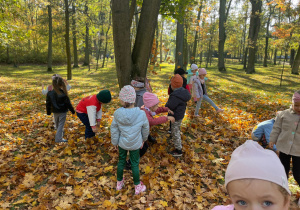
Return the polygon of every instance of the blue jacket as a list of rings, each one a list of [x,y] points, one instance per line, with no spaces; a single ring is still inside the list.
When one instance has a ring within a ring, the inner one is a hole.
[[[275,120],[276,119],[269,119],[271,120],[267,120],[260,123],[256,126],[254,128],[252,132],[252,135],[253,141],[254,140],[261,140],[262,136],[265,135],[266,140],[269,144],[270,140],[270,136]],[[273,149],[276,151],[276,147],[275,144]],[[257,137],[255,138],[253,138],[253,137]]]
[[[133,108],[123,108],[123,107],[116,110],[114,114],[114,118],[111,125],[110,129],[111,133],[111,141],[113,145],[119,145],[122,149],[127,150],[137,150],[142,146],[143,142],[147,140],[149,133],[149,123],[147,118],[145,112],[141,110],[137,107]]]

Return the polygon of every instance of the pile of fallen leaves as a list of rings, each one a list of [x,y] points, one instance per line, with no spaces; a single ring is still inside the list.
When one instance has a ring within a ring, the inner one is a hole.
[[[45,99],[37,85],[30,80],[26,83],[24,79],[1,76],[0,81],[0,104],[1,108],[0,127],[0,207],[4,208],[29,209],[127,209],[209,209],[218,204],[229,204],[230,200],[224,189],[224,174],[232,152],[237,147],[249,138],[252,128],[259,122],[274,117],[275,111],[283,107],[280,101],[272,102],[262,96],[256,96],[254,100],[246,97],[230,97],[216,89],[211,88],[210,97],[226,111],[218,115],[208,104],[204,102],[200,111],[200,117],[194,118],[195,103],[190,100],[181,130],[184,155],[180,158],[175,158],[168,154],[170,147],[170,136],[167,132],[169,124],[154,126],[150,133],[157,139],[158,144],[151,144],[146,154],[140,161],[140,171],[141,179],[147,187],[147,192],[134,196],[134,188],[131,171],[124,171],[125,187],[120,191],[116,191],[116,174],[118,154],[110,142],[110,133],[109,129],[114,111],[119,107],[117,97],[117,88],[112,89],[114,96],[112,103],[105,105],[101,129],[96,138],[85,141],[84,136],[85,128],[77,117],[68,113],[65,129],[65,137],[69,143],[54,144],[55,131],[53,127],[52,117],[45,114]],[[78,92],[85,93],[82,83],[78,83],[70,92],[72,102],[75,108],[80,99]],[[154,91],[164,105],[168,98],[166,88],[159,89],[153,80]],[[167,88],[168,77],[163,82]],[[86,77],[81,77],[81,81],[85,81]]]

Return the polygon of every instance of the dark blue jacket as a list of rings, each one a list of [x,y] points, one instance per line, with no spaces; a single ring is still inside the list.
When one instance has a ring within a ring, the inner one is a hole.
[[[173,115],[176,121],[183,119],[184,117],[187,104],[187,103],[191,98],[191,96],[188,90],[182,87],[176,89],[171,93],[167,102],[165,106],[167,107],[174,112],[174,115]]]

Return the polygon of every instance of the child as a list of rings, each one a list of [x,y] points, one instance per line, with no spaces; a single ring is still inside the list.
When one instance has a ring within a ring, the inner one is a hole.
[[[190,88],[187,83],[187,79],[183,76],[188,73],[185,71],[183,70],[185,69],[179,68],[174,71],[174,75],[177,74],[178,74],[182,77],[183,81],[183,83],[182,87],[188,90],[190,94]],[[168,90],[168,95],[170,95],[173,91],[171,88],[171,84],[170,83]]]
[[[254,127],[251,134],[252,140],[256,141],[260,141],[262,144],[263,148],[266,148],[268,145],[270,141],[270,136],[275,120],[275,118],[269,120],[267,120],[260,123]],[[273,147],[273,151],[277,151],[275,144]],[[275,115],[277,115],[281,112],[277,112],[277,114]]]
[[[111,100],[111,94],[109,90],[103,90],[98,93],[98,94],[90,96],[88,96],[82,99],[79,103],[76,108],[77,115],[78,117],[86,127],[85,132],[85,139],[94,137],[96,132],[98,132],[98,130],[102,116],[102,103],[109,103]]]
[[[195,73],[198,77],[198,72],[194,70],[198,70],[198,66],[195,64],[191,64],[191,68],[188,70],[187,71],[187,84],[191,85],[190,86],[190,89],[192,89],[192,84],[190,80],[194,74],[193,72],[195,72]]]
[[[55,137],[55,142],[59,143],[60,142],[67,142],[67,140],[63,138],[64,128],[64,123],[65,125],[67,111],[70,110],[74,115],[75,113],[74,109],[73,107],[68,96],[68,94],[66,86],[62,78],[60,77],[56,77],[52,80],[52,84],[53,90],[49,91],[47,95],[46,102],[47,115],[51,115],[51,111],[53,112],[55,124],[57,125],[57,131]]]
[[[187,103],[191,98],[191,96],[187,89],[182,88],[183,81],[182,77],[178,74],[176,74],[171,80],[171,87],[173,91],[170,95],[168,100],[165,106],[169,108],[174,113],[173,115],[175,119],[175,121],[171,126],[171,134],[173,139],[174,147],[175,145],[175,150],[174,150],[169,153],[175,157],[179,157],[182,156],[182,146],[180,132],[180,128],[182,120],[184,117],[187,104]]]
[[[200,109],[202,100],[203,100],[207,101],[210,105],[214,107],[217,112],[217,113],[225,111],[222,109],[218,108],[212,100],[208,97],[205,82],[205,77],[207,73],[205,69],[206,68],[201,68],[198,70],[199,76],[200,77],[193,77],[193,89],[195,93],[195,95],[197,99],[197,103],[195,111],[195,116],[199,116],[198,114]]]
[[[143,100],[143,96],[146,91],[147,91],[145,87],[145,83],[143,79],[144,78],[136,78],[136,79],[131,81],[131,86],[135,89],[136,95],[135,107],[139,107],[139,108],[144,105]]]
[[[163,116],[155,118],[153,117],[157,114],[167,112],[171,114],[174,114],[169,108],[165,107],[159,107],[159,100],[156,95],[152,93],[146,92],[143,97],[144,105],[145,106],[142,106],[141,110],[145,111],[150,127],[151,129],[151,126],[156,125],[162,124],[170,120],[170,122],[175,122],[175,118],[172,116]],[[148,145],[146,140],[143,147],[140,151],[140,158],[145,154],[148,148]],[[131,169],[131,163],[129,159],[126,163],[126,168],[124,168],[128,170]],[[156,143],[156,141],[149,133],[148,140],[149,142]]]
[[[217,206],[212,209],[215,210],[233,210],[250,209],[254,210],[263,209],[289,210],[291,192],[289,192],[288,183],[283,166],[277,156],[273,151],[263,149],[258,143],[251,140],[248,140],[242,145],[235,149],[233,153],[225,174],[225,187],[233,203],[232,205],[226,206]]]
[[[134,88],[129,85],[122,88],[119,94],[120,103],[124,106],[116,110],[114,114],[114,118],[111,125],[111,141],[113,145],[118,146],[119,152],[119,160],[117,170],[117,185],[116,189],[121,190],[124,185],[123,172],[126,162],[127,153],[129,152],[134,183],[135,187],[135,195],[145,191],[146,187],[140,180],[139,174],[139,170],[140,148],[142,149],[145,141],[146,141],[149,134],[149,124],[145,112],[134,106],[136,96]]]
[[[54,90],[53,89],[53,85],[49,85],[45,90],[44,88],[44,84],[42,84],[42,93],[43,95],[47,95],[48,91]],[[63,79],[64,82],[66,86],[67,91],[68,91],[72,88],[71,87],[68,83],[67,80]],[[55,73],[52,77],[52,81],[57,77],[61,77],[60,75],[56,74]]]
[[[292,105],[290,108],[279,113],[275,120],[272,131],[270,135],[270,141],[269,145],[271,149],[275,143],[279,153],[279,158],[285,169],[286,175],[288,178],[290,169],[290,161],[292,157],[293,168],[292,169],[294,178],[300,186],[300,128],[299,124],[300,120],[300,90],[296,91],[292,98]],[[300,207],[300,198],[298,204]]]

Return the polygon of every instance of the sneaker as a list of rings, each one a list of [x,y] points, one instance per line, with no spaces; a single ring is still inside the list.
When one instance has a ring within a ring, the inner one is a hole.
[[[125,170],[131,170],[131,163],[129,159],[127,162],[126,160]]]
[[[194,115],[194,117],[199,117],[198,113],[197,115]]]
[[[182,155],[182,150],[180,150],[176,149],[172,151],[168,154],[170,154],[174,157],[181,157]]]
[[[149,135],[148,137],[148,141],[154,144],[157,143],[156,139]]]
[[[124,185],[124,179],[123,177],[122,181],[117,181],[117,185],[116,190],[118,191],[122,189]]]
[[[146,187],[140,180],[140,184],[136,185],[135,186],[135,195],[137,195],[141,193],[142,192],[146,191]]]
[[[223,109],[219,109],[218,108],[217,113],[223,112],[225,110]]]
[[[57,143],[65,143],[69,141],[67,140],[63,138],[63,139],[59,141],[54,141]]]
[[[168,133],[171,134],[171,129],[170,130],[169,128]]]

